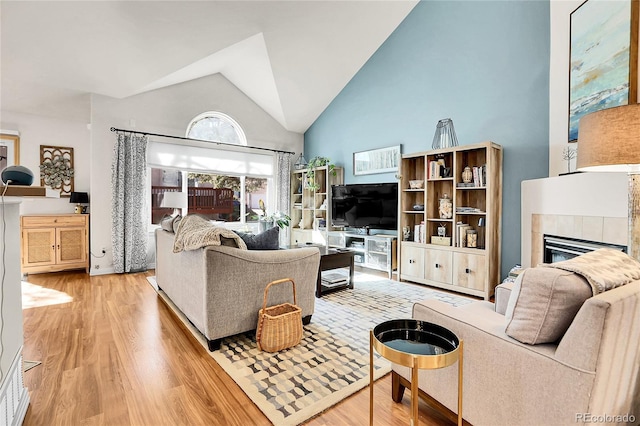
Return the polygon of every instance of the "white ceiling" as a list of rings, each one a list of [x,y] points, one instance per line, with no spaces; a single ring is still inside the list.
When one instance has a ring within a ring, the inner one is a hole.
[[[89,93],[121,98],[220,72],[289,131],[304,132],[414,7],[418,0],[356,1],[12,1],[2,0],[0,4],[0,107],[4,110],[81,119],[89,117]]]

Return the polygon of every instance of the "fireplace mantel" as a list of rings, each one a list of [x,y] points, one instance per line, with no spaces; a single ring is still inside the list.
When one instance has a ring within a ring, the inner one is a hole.
[[[521,263],[523,267],[530,267],[542,262],[542,235],[548,234],[623,245],[627,245],[628,208],[628,198],[627,194],[628,176],[624,173],[576,173],[570,175],[523,181],[521,185]]]

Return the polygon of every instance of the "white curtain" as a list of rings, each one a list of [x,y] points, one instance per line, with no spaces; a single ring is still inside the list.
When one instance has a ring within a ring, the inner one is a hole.
[[[276,161],[276,171],[275,175],[276,191],[276,211],[283,212],[290,216],[290,199],[291,167],[291,160],[292,154],[289,153],[277,152],[275,157]],[[280,246],[286,246],[290,245],[290,226],[280,231]]]
[[[147,137],[133,134],[118,134],[117,140],[114,146],[112,164],[112,244],[114,271],[118,273],[142,271],[147,269],[146,254],[147,249],[146,200],[146,161]]]

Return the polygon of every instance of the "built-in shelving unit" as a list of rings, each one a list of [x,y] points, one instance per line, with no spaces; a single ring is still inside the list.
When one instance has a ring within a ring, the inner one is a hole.
[[[418,282],[489,299],[493,295],[495,287],[500,281],[501,231],[502,203],[502,147],[492,142],[485,142],[477,144],[403,155],[401,163],[400,202],[400,228],[409,236],[400,243],[400,279]],[[440,204],[445,195],[450,201],[450,215],[441,215]],[[410,180],[424,180],[423,188],[410,188]],[[470,182],[464,182],[463,175],[466,167],[469,171],[464,174],[466,179],[471,172]],[[444,230],[444,238],[439,238],[438,230]],[[425,208],[416,210],[421,204]],[[474,234],[470,239],[467,234]]]
[[[334,167],[332,172],[328,166],[322,166],[313,169],[311,173],[306,169],[296,170],[291,175],[291,241],[292,245],[310,243],[327,245],[327,234],[331,229],[330,215],[331,209],[331,186],[343,184],[344,172],[341,167]]]

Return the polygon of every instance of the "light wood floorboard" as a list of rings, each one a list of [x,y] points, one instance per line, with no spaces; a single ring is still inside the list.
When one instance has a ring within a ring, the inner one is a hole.
[[[24,382],[30,393],[30,405],[24,422],[25,426],[48,425],[270,425],[269,421],[213,359],[159,298],[146,279],[153,272],[90,277],[82,272],[62,272],[58,273],[29,275],[27,281],[42,288],[42,294],[33,302],[42,306],[24,309],[24,359],[43,363],[24,373]],[[306,423],[312,426],[337,425],[367,425],[369,421],[369,391],[368,387]],[[401,404],[391,401],[391,379],[388,375],[375,383],[374,417],[376,425],[408,425],[410,415],[410,392],[406,392]],[[421,401],[420,408],[420,425],[451,425],[444,417]],[[57,303],[56,296],[72,297],[71,302]],[[61,293],[53,296],[46,293],[47,288]]]

